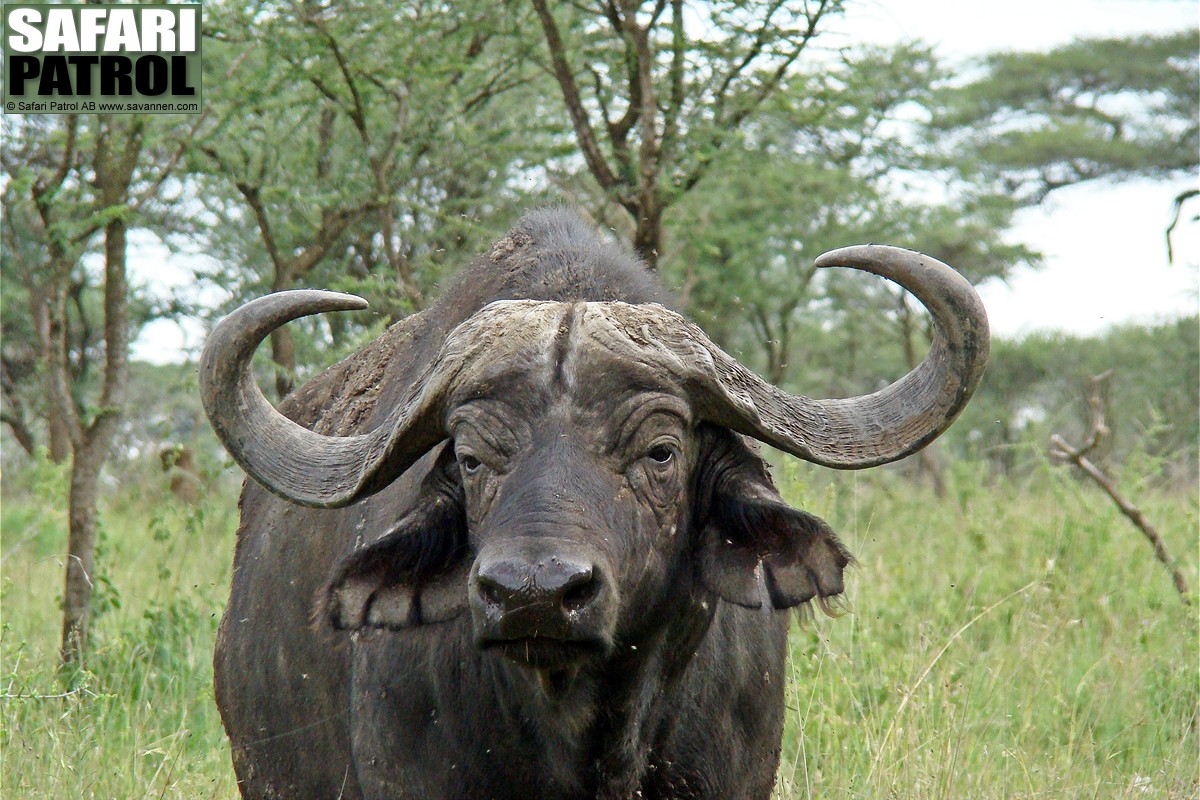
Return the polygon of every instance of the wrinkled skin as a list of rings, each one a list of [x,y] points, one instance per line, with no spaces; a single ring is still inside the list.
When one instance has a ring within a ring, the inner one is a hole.
[[[492,366],[482,379],[456,387],[445,423],[450,436],[384,491],[343,510],[308,510],[276,498],[250,481],[244,491],[231,599],[222,622],[216,658],[217,695],[245,797],[486,798],[767,798],[773,785],[782,734],[787,608],[838,595],[849,556],[821,520],[783,505],[760,460],[739,435],[700,420],[687,387],[571,334],[573,306],[566,305],[552,342],[539,342]],[[325,434],[357,433],[377,425],[450,328],[492,299],[665,301],[665,297],[627,253],[599,240],[570,215],[550,210],[529,216],[430,311],[405,321],[359,353],[310,382],[280,408],[294,419]]]

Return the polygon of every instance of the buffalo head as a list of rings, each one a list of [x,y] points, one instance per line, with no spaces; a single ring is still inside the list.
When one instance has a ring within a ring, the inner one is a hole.
[[[456,328],[381,426],[362,436],[329,437],[305,429],[275,412],[255,386],[249,360],[260,341],[288,320],[318,312],[366,307],[359,298],[320,291],[281,292],[247,304],[220,323],[208,341],[200,368],[203,402],[217,432],[238,463],[263,486],[294,503],[339,508],[381,490],[432,449],[437,451],[414,505],[387,532],[346,556],[330,578],[323,609],[335,626],[400,628],[450,619],[469,607],[476,643],[525,665],[554,673],[638,640],[665,619],[709,613],[712,594],[743,606],[785,608],[838,595],[849,556],[824,522],[784,504],[744,435],[826,467],[861,468],[893,461],[919,449],[942,432],[965,405],[980,378],[988,349],[987,317],[971,286],[946,265],[915,253],[880,245],[837,250],[818,259],[818,266],[846,265],[890,278],[914,293],[934,317],[934,341],[926,360],[901,380],[871,395],[830,401],[793,396],[765,382],[715,345],[698,327],[659,305],[518,300],[492,302]]]

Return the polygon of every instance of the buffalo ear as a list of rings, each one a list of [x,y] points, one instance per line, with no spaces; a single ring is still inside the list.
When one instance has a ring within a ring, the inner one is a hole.
[[[423,482],[415,505],[381,537],[353,550],[336,565],[318,601],[317,613],[336,629],[357,630],[367,627],[396,629],[445,621],[459,615],[467,606],[467,581],[470,567],[461,483],[451,448],[447,446]]]
[[[817,516],[789,507],[776,491],[761,459],[730,433],[729,441],[723,442],[723,467],[711,486],[699,554],[700,579],[706,587],[725,600],[749,608],[788,609],[814,599],[827,614],[832,608],[828,600],[844,592],[843,571],[854,560],[827,524]]]

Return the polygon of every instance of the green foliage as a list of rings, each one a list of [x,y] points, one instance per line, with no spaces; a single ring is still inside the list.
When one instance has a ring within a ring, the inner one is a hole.
[[[850,394],[877,389],[879,379],[903,375],[923,333],[914,327],[913,312],[893,285],[837,270],[816,274],[812,261],[823,252],[855,242],[880,242],[915,247],[947,262],[974,281],[1005,275],[1018,264],[1037,264],[1037,254],[1002,239],[1016,206],[1006,194],[982,193],[960,186],[934,191],[917,176],[935,156],[931,143],[913,135],[913,118],[929,112],[937,84],[946,77],[927,48],[915,45],[846,51],[836,63],[812,72],[796,72],[737,142],[729,143],[696,191],[682,199],[669,218],[670,246],[662,262],[665,276],[682,287],[690,311],[717,340],[757,366],[776,384],[802,377],[804,393]]]
[[[661,190],[661,207],[669,207],[698,183],[725,146],[746,134],[765,99],[771,97],[790,66],[799,63],[811,36],[842,10],[842,0],[827,0],[798,6],[766,0],[732,0],[668,10],[665,4],[632,3],[624,5],[553,4],[568,63],[574,66],[581,107],[586,109],[617,183],[602,189],[623,205],[630,203],[639,191]],[[651,87],[657,99],[657,120],[648,121],[641,106],[645,87]],[[639,57],[640,39],[624,23],[628,18],[646,34],[645,47],[655,55],[647,61]],[[645,169],[661,173],[661,181],[646,183]],[[656,153],[652,163],[643,159],[645,147]]]
[[[215,5],[206,19],[213,45],[206,52],[211,104],[221,122],[192,149],[200,197],[220,224],[203,231],[221,265],[206,276],[232,292],[231,304],[298,282],[365,294],[383,315],[395,319],[420,307],[435,283],[473,254],[492,233],[492,215],[522,196],[517,174],[553,149],[536,117],[514,111],[534,99],[526,89],[532,67],[516,34],[523,17],[515,6],[498,13],[493,3],[385,7],[373,2],[355,2],[328,9],[274,2],[250,9],[227,2]]]
[[[187,118],[174,115],[9,115],[4,118],[3,185],[0,194],[3,228],[0,239],[3,290],[0,302],[0,360],[5,422],[17,432],[22,447],[31,451],[39,444],[50,444],[56,458],[66,457],[67,422],[76,416],[83,430],[110,411],[124,414],[125,408],[112,408],[124,382],[124,358],[106,359],[110,349],[125,349],[127,341],[152,320],[179,315],[178,304],[153,300],[142,285],[130,285],[126,276],[126,226],[134,242],[147,233],[166,237],[182,224],[175,213],[176,185],[166,186],[189,133]],[[62,367],[60,408],[72,407],[71,415],[59,415],[62,441],[53,443],[42,432],[42,421],[49,418],[57,381],[47,381],[47,353],[61,353]],[[101,246],[110,223],[123,222],[111,260]],[[121,287],[106,298],[106,283]]]
[[[328,365],[327,354],[363,341],[363,330],[376,330],[427,305],[440,281],[464,264],[528,205],[529,172],[558,152],[559,119],[536,109],[543,93],[534,80],[541,75],[529,57],[530,37],[522,35],[529,11],[524,5],[477,2],[392,6],[360,1],[327,8],[279,1],[249,7],[223,2],[206,8],[206,104],[215,120],[189,148],[189,192],[204,209],[194,221],[193,245],[212,259],[198,278],[225,291],[224,303],[205,312],[210,321],[252,298],[274,290],[313,286],[358,294],[371,301],[371,311],[296,321],[272,338],[272,358],[278,366],[277,388],[282,392],[304,378],[313,364]]]
[[[1078,41],[1044,53],[996,53],[984,57],[979,65],[982,76],[945,91],[934,124],[953,143],[958,167],[977,171],[976,179],[994,180],[1028,201],[1038,201],[1054,188],[1100,177],[1168,176],[1196,170],[1200,148],[1200,88],[1196,81],[1200,35],[1195,29],[1174,34]]]
[[[134,188],[141,191],[186,142],[166,195],[129,218],[129,225],[210,260],[201,277],[226,291],[216,309],[135,301],[132,328],[160,315],[217,316],[254,295],[300,285],[355,292],[372,300],[371,313],[321,315],[288,325],[295,355],[286,376],[302,380],[435,296],[439,285],[532,204],[567,199],[589,208],[623,237],[631,231],[608,213],[640,185],[639,170],[653,168],[665,220],[660,269],[714,338],[772,379],[815,395],[856,393],[899,375],[924,346],[924,317],[888,284],[836,270],[814,275],[812,257],[832,247],[873,240],[917,248],[949,263],[975,281],[1006,276],[1015,265],[1038,263],[1038,254],[1005,238],[1014,212],[1039,187],[1094,175],[1161,174],[1196,164],[1195,34],[1075,43],[1048,53],[995,53],[960,79],[923,44],[849,48],[818,61],[801,52],[841,2],[794,7],[756,0],[682,9],[682,27],[671,5],[633,15],[655,56],[647,64],[660,103],[653,131],[636,105],[637,38],[604,7],[569,3],[552,9],[603,156],[618,174],[618,191],[597,191],[565,110],[534,9],[525,3],[408,4],[395,7],[361,0],[332,7],[282,2],[206,6],[206,108],[204,120],[163,117],[142,120],[147,144]],[[97,208],[79,169],[52,195],[57,215],[43,232],[29,190],[54,169],[71,133],[62,117],[6,117],[3,327],[5,410],[40,435],[46,408],[30,283],[56,241],[77,261],[64,310],[76,400],[90,418],[100,326],[96,276],[78,258],[95,244],[94,228],[115,209]],[[74,134],[80,153],[94,144],[101,121],[81,116]],[[172,438],[186,438],[202,421],[157,418]],[[258,358],[265,378],[272,354]],[[646,132],[658,147],[642,151]]]
[[[1194,483],[1200,436],[1200,321],[1192,317],[1152,327],[1129,326],[1115,329],[1099,337],[1080,337],[1056,333],[1032,335],[1018,341],[994,341],[990,363],[978,392],[946,439],[958,452],[990,457],[999,472],[1026,471],[1038,464],[1050,433],[1058,433],[1077,444],[1087,435],[1091,420],[1088,402],[1091,376],[1114,370],[1107,398],[1106,422],[1113,433],[1093,459],[1120,464],[1135,458],[1147,477]]]

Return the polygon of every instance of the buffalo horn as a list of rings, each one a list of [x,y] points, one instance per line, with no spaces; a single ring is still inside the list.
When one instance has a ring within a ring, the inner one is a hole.
[[[277,495],[301,505],[324,508],[344,507],[387,486],[444,437],[443,418],[453,387],[484,379],[489,367],[515,352],[549,352],[563,304],[528,301],[494,302],[454,329],[433,359],[382,422],[366,435],[328,436],[306,429],[275,410],[262,394],[252,374],[251,363],[255,350],[272,331],[296,318],[322,312],[365,309],[366,301],[351,295],[315,290],[293,290],[267,295],[238,308],[216,326],[206,342],[199,369],[202,402],[217,435],[236,461],[252,478]]]
[[[886,277],[913,293],[934,317],[934,336],[929,354],[912,372],[876,393],[845,399],[816,400],[787,393],[764,381],[714,344],[697,326],[658,305],[632,305],[616,302],[583,304],[581,327],[619,351],[677,376],[698,405],[700,416],[817,464],[840,469],[864,468],[893,461],[919,450],[946,429],[969,400],[982,375],[989,349],[988,321],[981,302],[970,284],[947,265],[915,252],[877,245],[842,248],[819,257],[817,267],[846,266]],[[206,342],[199,369],[203,405],[220,439],[245,472],[272,492],[301,505],[339,508],[383,488],[444,437],[443,416],[454,387],[486,374],[488,364],[502,363],[508,354],[549,351],[565,307],[560,302],[502,301],[490,304],[454,330],[437,355],[380,425],[363,435],[326,436],[304,428],[276,411],[259,391],[250,366],[255,349],[272,331],[291,320],[315,313],[366,308],[366,301],[350,295],[314,290],[275,293],[242,306],[219,323]]]
[[[693,375],[707,386],[708,419],[816,464],[837,469],[860,469],[893,462],[923,448],[947,429],[967,403],[983,375],[989,351],[988,315],[970,283],[947,265],[925,255],[897,247],[864,245],[838,248],[816,259],[817,267],[846,266],[887,278],[912,292],[934,318],[934,340],[925,359],[904,377],[870,395],[840,399],[816,399],[787,393],[759,378],[704,337],[711,359],[693,363],[709,365]]]
[[[242,306],[221,321],[209,336],[200,360],[199,374],[202,403],[217,435],[238,464],[259,483],[284,498],[312,507],[340,507],[384,486],[390,479],[379,472],[394,449],[395,419],[367,434],[341,437],[327,436],[308,430],[276,411],[262,394],[252,374],[252,357],[257,347],[272,331],[296,318],[323,312],[366,309],[367,301],[352,295],[316,290],[297,290],[273,293]],[[427,394],[394,414],[412,421],[428,416],[431,410]],[[401,425],[412,436],[422,425]],[[436,432],[428,447],[439,439]]]
[[[943,432],[965,406],[982,376],[989,350],[989,331],[985,308],[971,285],[951,268],[933,258],[911,251],[877,244],[842,248],[818,257],[817,267],[843,266],[863,270],[890,279],[915,295],[932,315],[935,334],[927,357],[907,375],[875,393],[843,399],[816,400],[788,393],[768,383],[717,347],[699,328],[665,309],[642,306],[623,306],[619,323],[614,314],[608,319],[622,329],[622,338],[637,343],[642,356],[683,378],[706,419],[750,436],[810,462],[833,468],[858,469],[888,463],[916,452]]]

